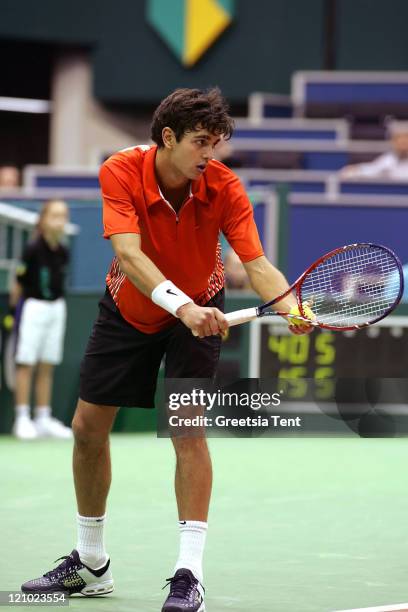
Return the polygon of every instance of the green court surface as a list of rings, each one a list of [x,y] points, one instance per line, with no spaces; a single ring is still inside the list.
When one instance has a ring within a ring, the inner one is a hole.
[[[205,580],[208,612],[234,611],[239,612],[325,612],[408,601],[408,445],[405,439],[231,439],[210,439],[215,471],[215,481],[205,561]],[[107,539],[116,588],[112,595],[102,598],[70,598],[70,608],[74,610],[128,612],[159,612],[166,593],[160,589],[172,572],[178,546],[177,518],[172,489],[174,462],[170,441],[143,434],[117,434],[112,437],[113,481],[109,504]],[[75,544],[75,510],[71,474],[71,443],[54,441],[22,443],[3,436],[0,440],[1,479],[1,523],[0,591],[17,590],[22,581],[33,578],[52,568],[54,560],[71,551]]]

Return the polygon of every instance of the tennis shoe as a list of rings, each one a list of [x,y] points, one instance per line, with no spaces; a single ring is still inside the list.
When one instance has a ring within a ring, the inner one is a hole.
[[[170,585],[170,592],[162,608],[162,612],[205,612],[204,593],[204,588],[189,569],[182,568],[176,571],[175,575],[171,578],[167,579],[167,583],[164,588]]]
[[[94,570],[86,566],[80,559],[78,552],[74,549],[68,556],[61,557],[62,562],[54,569],[44,574],[42,577],[28,581],[21,586],[21,590],[26,593],[64,593],[69,596],[78,593],[87,596],[95,596],[108,594],[113,591],[114,585],[110,568],[110,558],[102,568]]]

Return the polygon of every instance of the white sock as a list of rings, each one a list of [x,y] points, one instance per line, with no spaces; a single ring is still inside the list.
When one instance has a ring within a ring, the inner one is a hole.
[[[203,583],[203,574],[202,561],[208,526],[207,522],[191,521],[179,521],[180,535],[180,550],[178,559],[175,567],[175,571],[182,568],[189,569],[200,582]]]
[[[50,406],[44,405],[46,406],[37,406],[34,411],[35,415],[35,417],[39,419],[44,418],[49,418],[51,415],[51,410]]]
[[[15,406],[15,412],[16,418],[23,417],[30,417],[30,406],[27,404],[20,404]]]
[[[77,514],[77,527],[78,539],[76,548],[83,563],[93,569],[98,569],[104,566],[108,558],[104,544],[104,527],[106,514],[100,517],[87,517]]]

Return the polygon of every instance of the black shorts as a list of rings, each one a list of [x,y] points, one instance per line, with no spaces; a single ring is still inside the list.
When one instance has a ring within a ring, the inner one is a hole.
[[[162,359],[165,355],[165,378],[214,378],[219,358],[221,343],[221,336],[212,336],[201,339],[194,337],[189,329],[179,320],[169,328],[153,334],[145,334],[130,325],[121,315],[107,289],[104,296],[99,303],[99,315],[94,325],[80,369],[80,398],[89,403],[116,406],[131,406],[145,408],[153,408],[158,373]],[[224,310],[224,290],[220,290],[206,305]]]

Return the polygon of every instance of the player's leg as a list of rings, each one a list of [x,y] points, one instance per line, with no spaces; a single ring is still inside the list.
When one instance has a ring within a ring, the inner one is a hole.
[[[163,343],[152,335],[140,333],[122,318],[109,294],[105,294],[100,303],[100,311],[92,331],[80,370],[80,398],[72,423],[75,440],[73,461],[74,477],[78,508],[78,547],[56,568],[39,579],[24,584],[22,589],[27,592],[49,592],[53,590],[64,591],[68,594],[79,592],[90,596],[107,593],[113,590],[113,581],[108,558],[105,564],[106,554],[103,541],[103,532],[105,520],[106,502],[111,480],[111,468],[109,448],[109,434],[117,412],[117,406],[130,406],[153,407],[154,394],[157,375],[164,348]]]
[[[179,520],[184,521],[191,517],[196,521],[207,522],[212,485],[212,465],[207,443],[206,437],[173,437],[172,440],[176,455],[175,490],[178,509]]]
[[[172,610],[193,610],[199,612],[205,611],[203,580],[203,557],[207,531],[207,523],[212,484],[212,467],[210,455],[205,437],[197,437],[173,437],[172,440],[176,454],[175,489],[178,509],[180,538],[179,554],[174,571],[174,575],[170,583],[170,593],[163,607],[164,612]]]
[[[39,578],[27,582],[21,587],[24,592],[30,593],[62,591],[71,594],[78,592],[90,596],[110,593],[114,588],[109,558],[104,547],[104,530],[106,503],[111,481],[111,467],[109,447],[109,436],[117,411],[117,407],[90,404],[79,399],[73,422],[73,429],[75,437],[73,460],[74,481],[78,507],[77,519],[78,531],[77,547],[68,555],[64,557],[62,563]]]
[[[196,431],[195,435],[175,436],[172,439],[176,455],[175,491],[179,515],[180,547],[174,575],[170,583],[170,593],[163,607],[163,612],[190,610],[194,612],[201,612],[205,611],[202,562],[207,532],[207,522],[212,484],[212,466],[207,444],[204,434]],[[203,339],[195,338],[182,323],[178,323],[171,336],[166,351],[166,378],[213,378],[218,362],[222,338],[215,336]],[[207,304],[223,309],[224,295],[223,290]]]
[[[72,424],[74,436],[73,467],[75,488],[79,515],[95,517],[100,517],[104,515],[106,510],[106,502],[111,482],[111,465],[109,445],[109,435],[117,413],[118,407],[91,404],[79,399]]]
[[[113,580],[103,541],[104,515],[111,477],[109,446],[109,435],[117,410],[118,403],[110,402],[111,397],[106,396],[106,402],[79,400],[73,422],[75,441],[73,464],[75,486],[78,499],[77,523],[78,527],[78,545],[55,569],[48,572],[40,578],[26,582],[22,587],[23,592],[38,593],[62,591],[69,595],[78,592],[88,595],[97,595],[113,591]],[[81,396],[83,391],[91,396],[95,389],[101,389],[104,394],[103,382],[110,379],[111,369],[116,365],[109,357],[105,332],[100,313],[89,341],[86,353],[81,365]],[[101,361],[98,357],[101,350],[105,350],[105,358]],[[89,365],[89,354],[93,355],[93,361]],[[47,357],[52,360],[56,356],[49,353]],[[86,380],[91,380],[92,384],[86,385]]]
[[[106,504],[111,482],[111,463],[109,443],[109,435],[117,413],[117,407],[96,405],[84,401],[80,399],[72,423],[75,441],[73,455],[73,468],[74,480],[77,503],[77,525],[78,537],[76,549],[82,562],[94,569],[103,567],[108,559],[104,542],[104,530],[106,515]]]
[[[111,467],[109,445],[109,435],[119,406],[131,406],[152,407],[154,403],[154,394],[157,375],[164,350],[164,345],[159,336],[143,334],[134,328],[122,318],[109,295],[105,295],[102,302],[100,315],[94,327],[81,368],[80,398],[72,424],[75,440],[73,460],[74,478],[78,509],[78,538],[77,549],[80,557],[88,566],[95,568],[104,563],[106,556],[103,540],[103,530],[106,517],[106,503],[111,481]]]

